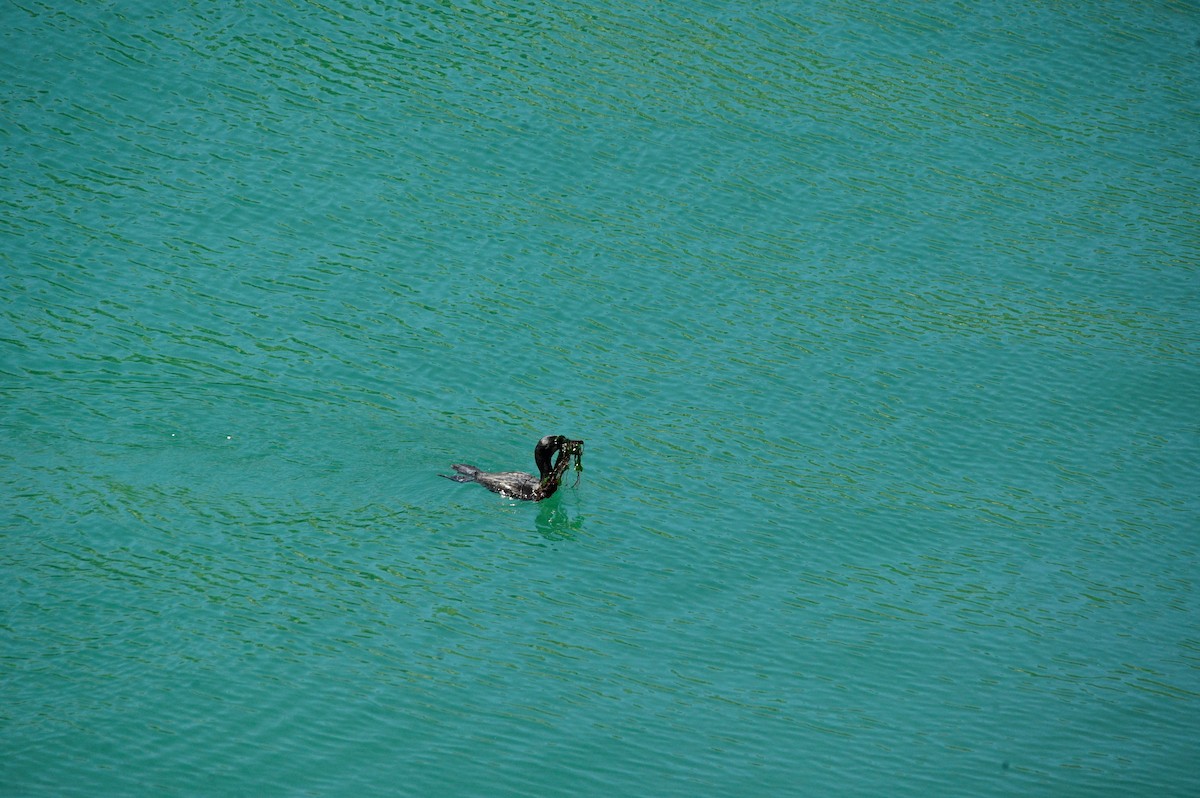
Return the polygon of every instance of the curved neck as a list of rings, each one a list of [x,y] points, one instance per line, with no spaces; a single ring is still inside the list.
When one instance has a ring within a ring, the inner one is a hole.
[[[535,462],[539,472],[539,479],[544,481],[552,471],[551,460],[555,450],[548,446],[546,448],[539,445],[535,450],[534,454]]]
[[[545,498],[553,494],[558,488],[562,477],[569,464],[571,458],[560,450],[557,453],[558,457],[553,466],[548,473],[544,474],[536,489],[537,492],[541,498]]]

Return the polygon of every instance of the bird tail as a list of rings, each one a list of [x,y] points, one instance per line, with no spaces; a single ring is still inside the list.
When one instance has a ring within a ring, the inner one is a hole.
[[[438,475],[456,482],[463,483],[472,482],[476,480],[479,469],[471,465],[459,464],[453,464],[452,467],[457,473],[453,475],[438,474]]]

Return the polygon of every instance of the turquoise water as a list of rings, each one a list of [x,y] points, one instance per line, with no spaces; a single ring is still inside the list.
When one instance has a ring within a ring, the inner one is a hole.
[[[1200,490],[1200,208],[1196,199],[1200,13],[1188,3],[477,3],[196,3],[9,3],[3,7],[0,478],[3,494],[0,792],[6,795],[846,795],[1194,795],[1200,792]],[[541,504],[521,504],[435,476],[463,460],[491,469],[532,468],[532,443],[548,432],[587,439],[582,482]]]

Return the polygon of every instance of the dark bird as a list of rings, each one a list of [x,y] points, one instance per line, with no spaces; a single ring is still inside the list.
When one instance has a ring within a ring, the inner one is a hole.
[[[573,457],[577,472],[582,470],[581,462],[584,440],[572,440],[560,435],[543,437],[535,446],[534,459],[539,472],[538,476],[522,472],[487,472],[467,464],[453,464],[452,468],[458,473],[451,475],[438,475],[460,483],[475,482],[500,495],[514,499],[540,501],[552,495],[557,491],[562,477]],[[557,453],[557,459],[551,461]]]

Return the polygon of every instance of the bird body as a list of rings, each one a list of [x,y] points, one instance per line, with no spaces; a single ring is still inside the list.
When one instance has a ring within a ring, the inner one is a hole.
[[[451,480],[462,483],[475,482],[494,492],[506,497],[521,500],[540,501],[554,494],[560,485],[561,479],[573,456],[577,470],[581,470],[582,440],[572,440],[560,435],[543,437],[535,446],[534,459],[539,471],[539,476],[523,472],[487,472],[468,464],[453,464],[454,475],[439,475]],[[552,459],[557,453],[557,460]]]

